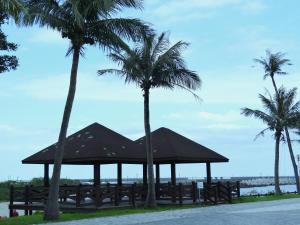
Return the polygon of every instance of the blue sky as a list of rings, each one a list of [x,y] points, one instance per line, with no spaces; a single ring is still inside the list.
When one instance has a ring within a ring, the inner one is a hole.
[[[263,73],[262,68],[254,64],[252,59],[263,56],[267,50],[286,52],[294,65],[287,68],[288,76],[277,79],[278,83],[290,88],[299,87],[300,59],[299,2],[295,0],[283,1],[259,0],[164,0],[145,0],[144,11],[127,10],[122,16],[138,17],[152,24],[158,32],[169,31],[172,43],[183,39],[191,44],[184,54],[189,68],[198,72],[203,81],[203,88],[197,93],[203,100],[198,103],[191,95],[179,90],[170,91],[154,90],[151,94],[151,122],[153,130],[163,126],[170,128],[228,157],[231,162],[212,166],[212,176],[220,176],[273,175],[274,142],[270,133],[254,142],[254,136],[265,126],[253,119],[245,118],[240,115],[240,108],[245,107],[259,108],[260,104],[257,98],[257,93],[264,93],[266,87],[272,91],[270,81],[262,79]],[[21,66],[15,71],[0,76],[0,100],[1,104],[0,119],[0,180],[11,178],[27,179],[42,175],[42,166],[21,165],[21,159],[55,142],[57,138],[67,91],[71,57],[64,57],[69,43],[61,38],[58,33],[40,27],[20,28],[11,23],[3,27],[10,40],[20,44],[17,53]],[[80,59],[78,88],[70,124],[69,134],[74,132],[94,122],[98,122],[130,138],[135,139],[143,135],[143,108],[141,92],[133,85],[124,85],[123,80],[113,77],[99,78],[96,74],[97,69],[116,67],[106,57],[106,53],[93,46],[86,49],[85,58]],[[62,177],[83,178],[92,178],[92,168],[87,166],[83,167],[64,166],[62,173]],[[178,165],[177,174],[181,176],[196,177],[205,177],[204,165]],[[281,175],[292,175],[291,164],[286,147],[282,146],[280,167]],[[142,171],[140,166],[126,166],[124,177],[141,177]],[[116,177],[115,166],[103,166],[102,171],[103,177]],[[169,166],[163,166],[162,176],[169,176]],[[300,146],[294,143],[295,153],[300,153]]]

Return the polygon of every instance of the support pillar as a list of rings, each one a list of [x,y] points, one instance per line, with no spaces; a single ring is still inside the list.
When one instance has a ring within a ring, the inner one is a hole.
[[[44,164],[44,185],[45,187],[49,187],[49,164]]]
[[[160,166],[157,162],[156,165],[156,184],[160,184]]]
[[[176,185],[176,164],[175,163],[171,163],[171,183],[172,185]]]
[[[210,185],[212,180],[211,175],[211,165],[208,161],[206,164],[207,178],[207,184],[209,184]]]
[[[99,186],[101,184],[100,175],[100,164],[94,164],[94,184],[95,186]]]
[[[117,183],[120,187],[122,184],[122,163],[118,163],[117,166]]]
[[[143,184],[146,185],[147,183],[147,163],[143,163]]]
[[[156,190],[155,189],[156,195],[156,199],[159,200],[160,198],[160,167],[159,163],[156,163],[155,167],[156,169],[156,182],[155,186]]]

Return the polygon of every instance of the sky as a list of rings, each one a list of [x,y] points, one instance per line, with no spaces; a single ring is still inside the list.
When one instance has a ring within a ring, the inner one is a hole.
[[[139,18],[151,24],[158,34],[168,30],[172,44],[181,40],[191,43],[184,55],[188,67],[198,73],[203,81],[202,88],[197,93],[202,99],[198,102],[192,95],[181,90],[152,90],[151,95],[151,128],[167,127],[222,154],[230,159],[230,163],[212,164],[212,177],[251,176],[268,176],[273,174],[274,148],[274,140],[271,132],[254,141],[255,135],[266,126],[260,122],[240,115],[241,108],[245,107],[261,109],[261,105],[257,97],[259,93],[265,94],[266,88],[272,91],[271,80],[263,80],[263,69],[252,60],[264,56],[266,49],[276,52],[285,52],[287,58],[291,59],[293,65],[283,68],[288,72],[287,76],[277,78],[277,83],[288,88],[299,87],[300,59],[299,1],[257,0],[144,0],[144,10],[128,10],[116,16]],[[54,31],[38,27],[18,27],[11,22],[2,28],[10,40],[20,45],[16,54],[20,62],[18,70],[0,75],[0,100],[1,104],[0,117],[0,180],[15,179],[29,179],[43,176],[43,167],[39,165],[22,165],[21,160],[57,141],[68,85],[72,57],[65,56],[69,43]],[[142,93],[136,86],[125,84],[122,79],[111,76],[99,78],[96,73],[97,70],[117,67],[107,57],[107,53],[96,47],[86,47],[85,56],[80,59],[77,91],[68,133],[71,134],[96,121],[132,139],[136,139],[144,135],[143,124],[143,104]],[[62,177],[73,178],[92,178],[92,166],[63,166]],[[205,177],[205,166],[198,164],[177,165],[177,177]],[[282,143],[281,148],[280,175],[293,175],[292,167],[286,146]],[[142,170],[141,166],[124,165],[124,177],[142,177]],[[116,167],[112,165],[102,166],[102,178],[116,178]],[[161,170],[161,177],[170,177],[169,165],[164,165]],[[300,154],[300,145],[295,142],[294,147],[295,154]]]

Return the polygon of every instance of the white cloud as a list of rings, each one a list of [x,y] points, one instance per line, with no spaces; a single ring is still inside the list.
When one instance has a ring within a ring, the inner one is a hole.
[[[248,1],[241,7],[243,11],[247,12],[248,13],[258,13],[266,9],[267,7],[262,1],[258,0],[251,0],[253,1]]]
[[[81,100],[104,101],[119,101],[142,102],[142,94],[140,89],[134,85],[125,85],[123,80],[119,80],[108,78],[99,78],[97,75],[80,73],[78,75],[76,98]],[[38,99],[49,100],[65,100],[67,94],[69,82],[69,74],[61,74],[38,79],[31,80],[25,85],[21,85],[17,87],[17,90],[22,92],[27,95]],[[150,92],[151,98],[151,102],[196,102],[195,98],[191,94],[181,90],[171,90],[155,89]]]
[[[39,28],[41,29],[37,29],[33,32],[34,34],[30,39],[29,41],[33,43],[51,44],[63,44],[67,42],[67,40],[63,39],[60,34],[59,32],[49,29],[43,28]]]
[[[213,124],[206,126],[202,127],[208,129],[210,129],[219,130],[217,129],[224,130],[239,130],[245,127],[235,124],[225,124],[219,123],[221,124]]]
[[[180,120],[195,120],[195,119],[199,120],[217,122],[233,122],[241,120],[242,116],[241,118],[240,112],[234,111],[229,111],[225,113],[221,114],[222,113],[215,113],[209,112],[202,111],[198,112],[186,112],[176,113],[172,113],[169,115],[165,116],[165,118]]]
[[[223,114],[215,113],[205,112],[201,112],[197,113],[197,116],[202,119],[211,121],[220,122],[228,122],[239,121],[241,118],[240,112],[230,111]]]
[[[151,0],[146,2],[146,5],[155,8],[150,12],[154,15],[164,19],[160,22],[169,23],[174,23],[192,20],[199,19],[206,19],[211,18],[217,15],[216,10],[223,7],[233,6],[236,7],[242,11],[248,13],[257,13],[265,9],[266,5],[260,0],[189,0],[185,1],[177,0],[167,0],[162,4],[158,1],[150,2]]]
[[[230,110],[226,112],[222,113],[211,112],[205,111],[180,111],[161,116],[163,120],[168,122],[171,124],[176,123],[176,125],[184,129],[190,130],[192,126],[198,130],[207,131],[208,129],[210,133],[213,130],[217,132],[227,130],[235,131],[236,130],[261,130],[266,127],[264,124],[257,120],[251,118],[247,118],[241,114],[240,110],[238,108],[235,110]]]
[[[279,39],[271,35],[272,31],[270,28],[262,25],[255,25],[253,26],[246,26],[238,29],[232,34],[234,38],[232,44],[229,43],[227,49],[230,54],[236,54],[236,49],[240,49],[239,50],[238,54],[245,55],[253,55],[254,57],[257,55],[264,54],[266,49],[271,49],[274,51],[278,51],[289,52],[289,50],[293,49],[295,45],[288,39]]]
[[[174,13],[178,13],[180,11],[178,10],[185,11],[200,9],[211,9],[230,5],[235,4],[233,5],[240,3],[240,0],[192,0],[184,1],[184,2],[180,0],[170,0],[163,4],[154,11],[155,14],[160,15],[166,16],[170,15]]]
[[[45,132],[40,130],[39,131],[35,130],[29,130],[25,128],[17,127],[12,125],[4,124],[0,124],[0,133],[2,134],[2,138],[3,136],[8,137],[27,136],[34,135],[39,135],[43,133]]]
[[[200,129],[228,130],[233,130],[245,128],[243,124],[244,117],[241,116],[239,111],[230,111],[223,113],[215,113],[211,112],[201,111],[199,112],[195,111],[193,112],[182,112],[172,113],[168,115],[163,116],[163,118],[168,120],[180,122],[183,122],[189,125],[194,124],[194,125],[199,124]]]

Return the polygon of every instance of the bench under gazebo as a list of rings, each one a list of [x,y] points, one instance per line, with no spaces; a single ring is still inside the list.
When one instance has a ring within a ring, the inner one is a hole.
[[[81,210],[88,210],[101,208],[105,205],[117,205],[125,203],[132,205],[143,202],[146,196],[147,188],[147,170],[144,137],[137,140],[133,141],[97,123],[94,123],[79,131],[69,136],[67,140],[62,164],[71,165],[93,165],[93,185],[65,186],[60,186],[60,195],[61,211],[67,211],[76,209]],[[209,201],[216,203],[222,199],[230,202],[233,194],[239,195],[239,185],[229,183],[223,184],[220,182],[217,184],[213,184],[211,178],[211,163],[229,162],[227,158],[167,128],[160,128],[152,132],[152,138],[156,180],[156,195],[158,200],[164,202],[168,201],[174,203],[178,202],[183,205],[184,201],[196,202],[200,200],[201,196],[199,193],[196,182],[186,183],[184,184],[176,182],[176,164],[189,163],[205,163],[207,171],[206,178],[202,192],[203,201]],[[27,158],[22,161],[23,164],[40,164],[44,165],[44,187],[38,187],[26,186],[24,190],[18,190],[11,187],[11,195],[10,210],[17,209],[26,209],[25,214],[29,213],[33,210],[42,210],[46,199],[49,182],[49,165],[53,164],[56,147],[56,143]],[[141,183],[123,184],[122,173],[122,164],[143,164],[143,180]],[[112,184],[101,182],[101,165],[117,164],[117,180],[116,184]],[[165,183],[161,183],[160,178],[160,164],[171,164],[171,182]],[[17,200],[23,192],[23,196],[22,201]]]

